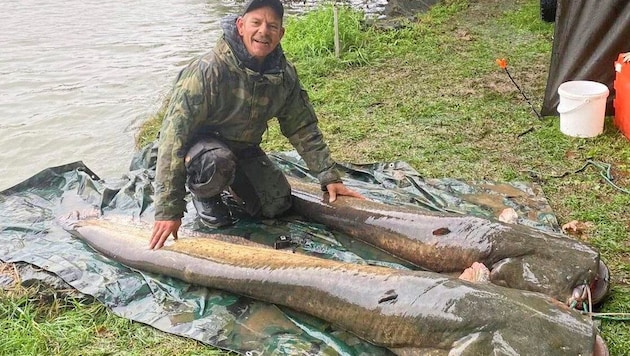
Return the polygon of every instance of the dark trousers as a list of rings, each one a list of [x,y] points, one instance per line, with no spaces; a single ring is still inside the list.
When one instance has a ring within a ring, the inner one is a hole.
[[[274,217],[283,213],[291,207],[291,188],[282,171],[271,161],[260,147],[256,145],[245,145],[233,143],[227,143],[217,138],[208,138],[199,141],[190,148],[185,157],[185,163],[187,174],[187,186],[194,198],[202,199],[216,196],[228,188],[243,202],[245,211],[251,216]]]

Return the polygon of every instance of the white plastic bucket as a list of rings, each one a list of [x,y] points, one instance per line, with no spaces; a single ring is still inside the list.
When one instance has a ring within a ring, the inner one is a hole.
[[[606,101],[609,94],[609,90],[607,86],[601,83],[592,81],[569,81],[560,85],[558,89],[560,100],[557,110],[560,115],[560,131],[568,136],[588,138],[597,136],[603,132],[606,105]]]

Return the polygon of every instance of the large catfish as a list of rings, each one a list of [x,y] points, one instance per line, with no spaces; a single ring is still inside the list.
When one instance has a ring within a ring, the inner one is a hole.
[[[158,250],[148,249],[151,227],[96,219],[77,220],[65,228],[101,253],[129,267],[175,277],[191,283],[219,289],[290,308],[320,318],[373,344],[385,347],[400,355],[448,355],[606,355],[607,350],[591,319],[543,294],[501,287],[491,284],[475,284],[433,272],[402,270],[334,261],[265,247],[233,236],[195,234],[180,230],[179,238]]]
[[[568,304],[599,303],[607,293],[609,285],[607,267],[601,262],[599,253],[582,243],[557,233],[546,232],[526,226],[503,223],[469,215],[429,212],[419,209],[394,206],[379,202],[339,196],[333,204],[328,203],[317,184],[308,183],[289,177],[292,190],[294,211],[302,216],[363,241],[421,268],[440,273],[461,272],[475,262],[483,263],[491,270],[490,279],[492,283],[507,287],[544,293]]]

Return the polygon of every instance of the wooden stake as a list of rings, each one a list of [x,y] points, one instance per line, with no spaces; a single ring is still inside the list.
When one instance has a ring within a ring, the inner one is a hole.
[[[336,58],[340,58],[340,47],[339,38],[338,17],[338,10],[336,5],[333,5],[334,25],[334,38],[335,54]]]

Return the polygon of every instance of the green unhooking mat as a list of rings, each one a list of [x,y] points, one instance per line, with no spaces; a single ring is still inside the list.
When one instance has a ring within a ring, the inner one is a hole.
[[[388,355],[390,351],[367,343],[318,319],[281,307],[221,291],[193,285],[171,278],[130,269],[99,254],[63,229],[56,220],[72,211],[96,208],[105,216],[122,215],[151,223],[153,218],[152,193],[153,170],[143,167],[142,158],[126,174],[114,179],[101,179],[81,162],[46,169],[21,183],[0,193],[0,260],[9,263],[24,262],[51,272],[82,293],[93,296],[119,316],[151,325],[163,331],[195,339],[213,346],[246,354],[307,354]],[[539,187],[527,183],[465,182],[454,179],[425,179],[404,162],[393,162],[362,165],[340,164],[345,173],[344,181],[371,199],[395,205],[408,205],[431,211],[453,212],[495,219],[507,211],[514,212],[514,222],[539,229],[559,231],[558,224]],[[235,226],[220,231],[225,234],[241,236],[258,243],[295,250],[310,255],[351,263],[383,266],[403,270],[411,268],[407,263],[355,239],[299,217],[290,216],[276,220],[258,221],[242,217]],[[271,158],[290,176],[313,179],[295,152],[269,154]],[[191,203],[183,222],[183,228],[204,231],[195,216]]]

